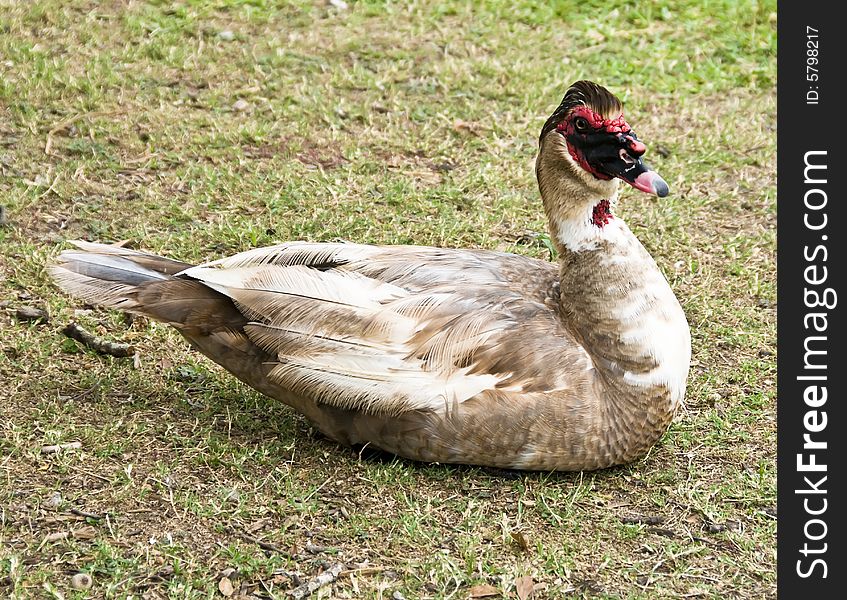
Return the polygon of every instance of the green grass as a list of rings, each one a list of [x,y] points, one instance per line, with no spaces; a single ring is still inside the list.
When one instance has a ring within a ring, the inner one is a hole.
[[[42,0],[7,4],[0,13],[0,200],[8,219],[0,232],[0,595],[16,597],[214,597],[224,572],[244,597],[277,597],[336,561],[348,568],[323,598],[467,598],[473,585],[488,584],[515,598],[515,579],[528,574],[539,585],[534,597],[671,598],[775,597],[775,448],[776,2],[412,2],[354,2],[344,11],[323,2],[248,0],[111,3]],[[627,116],[649,148],[648,159],[671,185],[671,195],[661,201],[626,189],[619,210],[667,275],[691,323],[694,351],[686,408],[647,458],[627,467],[586,474],[512,474],[467,467],[424,465],[339,447],[317,435],[299,415],[245,387],[189,349],[181,337],[162,325],[80,306],[57,291],[43,267],[68,239],[118,240],[194,263],[288,238],[491,248],[547,258],[546,229],[532,169],[540,127],[571,82],[593,78],[624,98]],[[62,337],[58,330],[70,319],[139,348],[141,362],[99,356]],[[51,316],[49,324],[18,323],[14,310],[25,305],[44,307]],[[42,444],[82,441],[82,450],[44,456]],[[69,588],[74,572],[91,573],[95,585],[85,593]],[[61,531],[80,535],[46,542]],[[46,502],[59,490],[59,507]]]

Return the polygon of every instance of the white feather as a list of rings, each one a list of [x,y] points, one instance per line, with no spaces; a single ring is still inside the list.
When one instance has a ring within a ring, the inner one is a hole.
[[[662,289],[657,286],[654,290],[660,296],[670,296],[650,303],[652,308],[636,316],[627,316],[628,327],[622,331],[620,339],[622,343],[641,348],[643,352],[656,361],[657,367],[642,373],[624,372],[623,382],[640,387],[665,386],[670,390],[672,403],[675,409],[684,396],[687,376],[690,364],[690,333],[688,328],[680,325],[686,322],[679,305],[672,296],[669,288]]]
[[[632,235],[628,227],[624,221],[615,217],[611,218],[603,227],[596,225],[592,221],[595,204],[587,203],[575,216],[567,219],[560,219],[556,221],[558,239],[567,249],[576,252],[598,249],[600,242],[607,241],[613,244],[625,244],[629,242]],[[611,199],[612,206],[616,203],[616,196]]]
[[[183,272],[186,276],[199,280],[226,295],[232,296],[231,290],[241,289],[273,292],[339,304],[363,308],[376,309],[382,304],[408,295],[402,288],[365,277],[357,273],[337,270],[329,270],[323,271],[300,265],[282,266],[274,264],[228,268],[216,268],[205,266],[194,267]]]

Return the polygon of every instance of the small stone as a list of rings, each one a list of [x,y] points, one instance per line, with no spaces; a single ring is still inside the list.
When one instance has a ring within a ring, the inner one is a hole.
[[[242,112],[246,111],[249,107],[249,103],[243,99],[238,99],[232,106],[233,111]]]
[[[234,592],[234,587],[231,581],[228,577],[222,577],[219,582],[218,587],[221,594],[226,597],[232,596]]]
[[[57,509],[61,504],[63,499],[61,494],[59,491],[55,491],[50,495],[44,503],[44,508]]]
[[[710,533],[717,533],[725,530],[726,526],[723,524],[709,522],[706,525],[706,530]]]
[[[399,591],[395,591],[392,595],[392,599],[395,600],[406,600],[405,596]]]
[[[347,10],[349,7],[348,3],[343,0],[329,0],[329,4],[339,10]]]
[[[238,503],[240,499],[240,493],[236,490],[233,489],[229,490],[224,490],[225,494],[224,497],[224,501],[230,503]]]
[[[76,573],[71,579],[71,587],[76,590],[86,590],[92,587],[93,581],[92,577],[88,574],[84,573]]]
[[[218,37],[222,40],[227,41],[231,41],[235,39],[235,35],[233,31],[229,30],[223,30],[218,33]]]

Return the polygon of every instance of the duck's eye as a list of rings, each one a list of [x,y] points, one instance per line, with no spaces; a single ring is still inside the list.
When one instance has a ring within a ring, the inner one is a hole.
[[[574,125],[577,131],[584,132],[589,129],[589,124],[586,118],[581,117],[577,117],[574,121]]]

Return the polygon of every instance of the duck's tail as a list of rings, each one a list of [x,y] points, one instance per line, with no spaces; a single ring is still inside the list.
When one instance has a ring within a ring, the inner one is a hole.
[[[48,270],[58,285],[70,294],[91,304],[137,313],[174,326],[190,339],[224,329],[235,330],[241,327],[246,320],[228,298],[198,281],[180,276],[180,272],[192,266],[187,263],[117,246],[79,241],[73,241],[77,249],[62,252]]]
[[[147,313],[139,303],[139,292],[149,285],[174,279],[174,275],[192,265],[118,246],[73,240],[72,244],[78,249],[63,251],[47,269],[58,285],[70,294],[92,304],[124,310]]]

